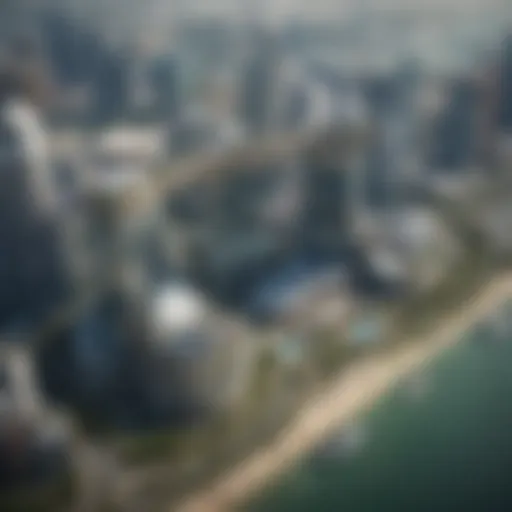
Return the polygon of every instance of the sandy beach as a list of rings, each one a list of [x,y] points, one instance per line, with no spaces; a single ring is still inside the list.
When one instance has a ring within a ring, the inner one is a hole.
[[[472,326],[475,321],[493,312],[497,305],[512,296],[512,275],[502,274],[489,283],[472,301],[443,321],[441,325],[429,334],[413,340],[407,345],[385,355],[380,354],[357,363],[342,372],[321,394],[312,398],[292,423],[280,436],[214,482],[209,488],[201,490],[186,498],[175,510],[179,512],[230,512],[278,476],[312,449],[331,432],[353,418],[368,407],[380,396],[393,386],[396,381],[424,365],[447,348],[460,341],[464,332]]]

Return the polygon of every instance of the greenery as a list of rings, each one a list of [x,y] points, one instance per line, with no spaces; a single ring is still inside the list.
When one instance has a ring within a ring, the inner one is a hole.
[[[355,353],[341,337],[339,332],[330,330],[319,333],[315,337],[312,356],[314,365],[318,370],[321,377],[329,377],[350,361],[354,357]]]
[[[277,357],[274,351],[271,347],[264,347],[260,353],[258,363],[256,366],[253,383],[252,400],[260,401],[264,398],[268,391],[272,376],[278,369],[278,364]]]
[[[167,458],[171,455],[179,456],[185,449],[193,434],[188,430],[170,430],[157,433],[135,435],[121,439],[116,443],[124,461],[129,464],[142,464],[151,462],[155,462],[163,458]]]
[[[173,457],[179,463],[200,449],[206,457],[207,452],[217,448],[228,440],[230,429],[230,418],[222,414],[207,425],[198,428],[176,429],[165,430],[158,433],[144,434],[128,436],[117,441],[118,448],[125,462],[139,465]],[[265,399],[272,387],[272,377],[278,368],[275,354],[271,347],[264,347],[261,352],[254,376],[252,392],[247,406],[254,410],[264,407]]]
[[[0,498],[0,510],[7,512],[56,512],[65,508],[71,503],[76,493],[77,485],[76,477],[69,473],[51,482],[34,487],[25,487],[7,491],[2,491]]]

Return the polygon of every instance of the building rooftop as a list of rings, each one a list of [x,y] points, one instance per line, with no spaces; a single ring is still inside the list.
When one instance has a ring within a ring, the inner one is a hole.
[[[204,301],[200,294],[192,288],[183,284],[169,284],[161,287],[157,290],[150,303],[150,318],[152,328],[158,339],[168,342],[171,337],[198,328],[202,323],[205,318],[206,312],[206,306]]]
[[[253,295],[249,302],[249,307],[258,317],[261,313],[264,317],[288,316],[299,310],[313,309],[318,306],[317,301],[323,298],[330,298],[334,295],[343,295],[347,281],[344,269],[337,265],[310,265],[304,262],[296,262],[264,280],[255,290]]]
[[[100,153],[108,154],[126,159],[147,160],[151,160],[159,156],[164,148],[164,132],[157,127],[145,128],[147,127],[125,126],[118,126],[107,129],[99,135],[98,140],[97,148]]]

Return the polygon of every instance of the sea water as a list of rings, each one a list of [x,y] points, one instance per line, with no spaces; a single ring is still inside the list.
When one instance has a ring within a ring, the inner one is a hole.
[[[447,351],[420,372],[428,383],[419,399],[412,400],[407,390],[412,381],[407,377],[356,421],[364,430],[364,441],[349,458],[341,451],[325,457],[325,446],[311,454],[291,471],[258,495],[254,501],[241,509],[253,512],[338,512],[468,512],[512,512],[512,339],[510,334],[504,339],[500,330],[476,328],[464,336],[463,341]]]

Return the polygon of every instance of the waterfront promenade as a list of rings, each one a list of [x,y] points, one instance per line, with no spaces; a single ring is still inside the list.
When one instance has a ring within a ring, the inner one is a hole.
[[[362,412],[399,380],[425,364],[451,346],[463,339],[463,334],[478,320],[490,315],[499,304],[512,297],[512,273],[496,275],[474,298],[448,317],[434,330],[392,350],[387,354],[379,354],[356,363],[334,379],[322,393],[313,397],[288,428],[271,443],[223,475],[208,488],[188,497],[175,509],[179,512],[228,512],[236,509],[251,496],[263,488],[301,458],[332,432]]]

